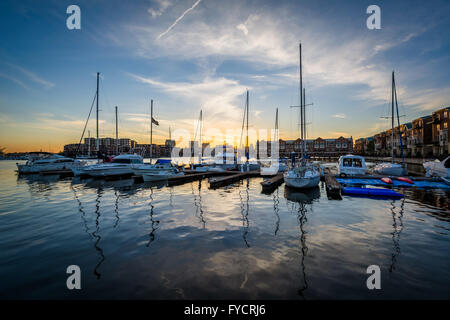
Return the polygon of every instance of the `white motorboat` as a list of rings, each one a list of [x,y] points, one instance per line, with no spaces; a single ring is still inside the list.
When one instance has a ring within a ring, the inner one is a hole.
[[[155,164],[144,164],[134,165],[133,164],[132,169],[135,175],[139,176],[143,176],[145,174],[150,174],[159,172],[163,171],[164,172],[178,172],[178,168],[171,163],[171,160],[167,159],[158,159]]]
[[[426,171],[426,176],[429,177],[436,176],[446,178],[450,177],[450,156],[443,160],[442,162],[438,160],[425,162],[423,165]]]
[[[277,164],[272,164],[271,166],[265,167],[261,167],[260,170],[260,175],[264,176],[268,176],[277,175],[278,173],[285,172],[288,168],[287,164],[283,162],[279,162],[277,166]]]
[[[381,175],[398,176],[407,175],[408,173],[404,159],[403,148],[403,143],[399,117],[398,110],[398,105],[396,87],[395,83],[394,70],[392,73],[392,114],[391,118],[392,128],[392,135],[391,140],[392,144],[391,148],[392,156],[392,162],[385,162],[375,165],[374,172]],[[399,138],[401,151],[402,163],[400,164],[394,163],[394,120],[395,116],[394,111],[394,105],[397,113],[397,118]]]
[[[408,173],[407,169],[401,164],[395,163],[391,163],[385,162],[387,163],[381,163],[376,165],[374,169],[373,169],[375,173],[382,175],[395,176],[400,176],[407,175]]]
[[[43,158],[32,160],[33,159],[28,160],[25,164],[16,164],[20,174],[27,173],[38,173],[43,172],[65,170],[69,170],[84,167],[85,163],[75,159],[62,156],[60,155],[54,154]]]
[[[123,175],[133,175],[133,166],[136,165],[143,164],[143,159],[141,156],[134,154],[125,154],[114,157],[112,162],[93,165],[84,167],[82,171],[73,170],[75,175],[80,174],[96,177],[118,176]]]
[[[143,179],[146,183],[147,182],[164,181],[171,177],[180,176],[184,175],[184,173],[182,172],[162,171],[154,171],[156,172],[142,174]]]
[[[339,159],[338,174],[341,175],[363,175],[365,174],[367,169],[365,161],[365,158],[361,156],[354,155],[348,154],[350,155],[341,156]]]

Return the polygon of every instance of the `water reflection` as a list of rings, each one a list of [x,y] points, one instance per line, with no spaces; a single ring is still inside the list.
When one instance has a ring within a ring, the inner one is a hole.
[[[401,198],[400,207],[397,213],[396,208],[396,201],[391,201],[391,210],[393,222],[392,226],[393,226],[392,238],[393,244],[393,248],[394,250],[392,254],[391,264],[389,270],[391,273],[395,269],[397,258],[401,251],[400,248],[400,236],[403,229],[403,220],[402,222],[404,208],[405,198]]]
[[[279,231],[280,220],[279,211],[279,188],[277,188],[276,192],[274,192],[273,196],[274,206],[273,204],[274,212],[274,213],[276,217],[276,222],[274,234],[276,236],[278,231]]]
[[[308,284],[307,280],[305,260],[308,252],[308,249],[306,241],[307,239],[307,231],[305,230],[305,226],[308,220],[307,217],[307,211],[308,213],[307,205],[309,204],[311,209],[314,200],[320,198],[320,190],[318,187],[313,189],[300,191],[295,189],[290,188],[285,185],[285,198],[289,201],[293,202],[292,211],[297,211],[297,219],[299,224],[300,234],[300,239],[301,259],[300,263],[301,267],[302,279],[301,285],[297,292],[304,299],[306,299],[305,292],[308,288]],[[294,207],[297,203],[297,208]]]
[[[103,251],[99,244],[101,239],[101,237],[99,233],[100,229],[100,225],[99,220],[101,215],[100,208],[100,200],[102,196],[103,192],[102,188],[98,188],[97,190],[97,194],[95,208],[96,219],[95,222],[96,229],[95,230],[92,234],[96,240],[94,244],[94,246],[95,250],[99,253],[100,259],[94,269],[94,275],[98,278],[96,279],[100,279],[101,275],[99,271],[98,270],[103,262],[104,262],[105,258]]]
[[[202,205],[202,202],[201,189],[202,183],[200,179],[198,182],[198,186],[197,191],[198,189],[198,194],[195,194],[193,189],[194,183],[191,183],[192,191],[192,193],[194,197],[194,204],[196,208],[196,215],[199,219],[199,220],[203,227],[204,230],[206,225],[206,221],[204,218],[204,213]]]
[[[244,191],[239,185],[239,193],[241,212],[243,229],[244,231],[242,236],[245,244],[248,248],[250,245],[248,242],[247,238],[249,226],[249,217],[248,219],[249,211],[249,179],[247,178],[245,182],[245,187]]]
[[[155,240],[156,235],[155,235],[159,225],[160,221],[154,219],[154,209],[153,200],[154,202],[153,195],[153,188],[151,188],[150,191],[150,214],[151,230],[149,234],[149,240],[146,246],[149,247],[151,243]]]

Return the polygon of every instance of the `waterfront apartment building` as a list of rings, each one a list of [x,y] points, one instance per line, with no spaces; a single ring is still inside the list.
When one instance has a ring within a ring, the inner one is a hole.
[[[316,157],[334,157],[351,153],[353,152],[353,137],[347,138],[341,136],[338,138],[324,139],[320,137],[316,139],[309,139],[305,140],[306,144],[305,145],[306,152],[309,156]],[[293,151],[298,157],[301,152],[302,140],[299,138],[295,140],[287,140],[279,139],[279,156],[282,157],[289,158]],[[258,158],[271,157],[271,141],[258,141],[256,145],[256,150]]]
[[[411,122],[400,125],[404,154],[407,157],[444,157],[449,154],[449,149],[450,143],[448,131],[450,123],[450,107],[445,107],[434,112],[430,115],[425,116],[415,119]],[[393,134],[391,129],[373,135],[374,147],[373,151],[367,149],[367,138],[356,139],[354,149],[356,154],[383,156],[390,156],[392,153],[392,135],[394,140],[394,156],[400,156],[401,152],[400,138],[398,126],[395,126]]]
[[[150,157],[150,144],[139,144],[134,140],[127,138],[121,138],[117,140],[114,138],[99,138],[99,144],[100,154],[106,156],[117,155],[117,148],[119,154],[126,153],[134,153],[142,155],[144,157]],[[64,154],[67,156],[84,155],[88,155],[90,154],[95,156],[97,152],[96,138],[85,138],[83,144],[68,144],[64,146]],[[152,153],[154,157],[170,157],[172,149],[175,145],[175,140],[166,140],[164,145],[153,144]]]

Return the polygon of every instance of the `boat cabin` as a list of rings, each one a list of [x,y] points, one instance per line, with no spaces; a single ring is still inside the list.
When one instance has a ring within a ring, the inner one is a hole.
[[[114,157],[112,163],[116,163],[135,164],[141,164],[143,163],[143,159],[141,156],[134,154],[124,154],[126,155],[121,155]]]
[[[344,155],[346,156],[341,156],[339,159],[339,164],[338,173],[341,175],[364,175],[366,172],[366,165],[364,157],[355,155]]]

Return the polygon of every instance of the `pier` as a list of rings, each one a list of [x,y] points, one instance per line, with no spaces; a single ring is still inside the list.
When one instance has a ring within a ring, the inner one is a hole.
[[[209,179],[210,187],[211,189],[215,189],[232,183],[247,178],[251,177],[260,176],[260,175],[259,171],[249,171],[247,172],[241,172],[233,174],[228,176],[213,178]]]
[[[328,173],[326,173],[324,177],[325,177],[325,179],[327,195],[329,198],[341,200],[342,199],[341,195],[341,191],[342,187],[340,183],[337,180],[335,175]]]
[[[262,192],[269,193],[271,192],[284,182],[284,180],[283,173],[280,173],[275,176],[274,176],[269,179],[267,179],[262,182],[261,183],[262,188]]]

